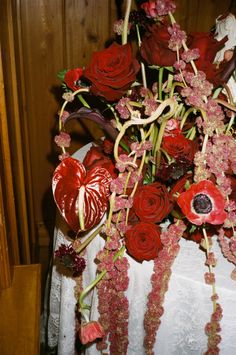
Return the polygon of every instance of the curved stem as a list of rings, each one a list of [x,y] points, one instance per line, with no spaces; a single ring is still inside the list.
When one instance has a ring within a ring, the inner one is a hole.
[[[231,104],[223,100],[219,99],[215,99],[215,103],[216,102],[226,107],[235,112],[236,112],[236,106],[235,104]]]
[[[119,143],[128,128],[133,125],[146,125],[151,123],[155,121],[161,115],[165,108],[169,106],[170,108],[169,112],[164,116],[167,118],[173,116],[177,104],[175,100],[170,98],[162,102],[149,118],[145,119],[132,119],[128,121],[123,125],[121,130],[116,139],[114,146],[114,157],[118,162],[119,160],[118,155],[118,151]],[[127,164],[132,164],[128,162]]]
[[[61,118],[65,109],[65,108],[69,101],[65,100],[61,108],[59,116],[59,131],[61,131],[62,127],[62,122]],[[73,97],[78,94],[84,92],[89,92],[89,88],[81,88],[77,90],[71,94]]]
[[[185,113],[181,121],[180,126],[181,131],[190,113],[195,112],[193,111],[197,111],[195,110],[197,109],[192,107],[188,109]]]
[[[180,86],[181,87],[185,87],[185,85],[179,82],[174,82],[171,88],[170,94],[170,98],[171,98],[175,95],[174,94],[175,87]]]

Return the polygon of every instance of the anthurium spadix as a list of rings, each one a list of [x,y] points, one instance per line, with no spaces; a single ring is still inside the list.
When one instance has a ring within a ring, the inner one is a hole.
[[[58,208],[62,216],[73,231],[78,232],[83,230],[87,230],[98,224],[106,211],[108,205],[108,201],[110,193],[109,186],[112,178],[109,172],[104,168],[96,167],[87,171],[81,162],[71,157],[67,157],[58,166],[53,174],[52,185],[53,195]]]

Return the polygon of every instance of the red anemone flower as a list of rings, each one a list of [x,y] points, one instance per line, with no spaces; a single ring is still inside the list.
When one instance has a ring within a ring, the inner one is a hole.
[[[192,184],[190,188],[185,192],[181,193],[177,201],[178,205],[180,206],[183,213],[191,223],[198,225],[202,225],[204,223],[209,223],[215,225],[221,224],[226,220],[227,214],[225,210],[225,200],[218,188],[212,182],[207,180],[204,180],[196,184]]]

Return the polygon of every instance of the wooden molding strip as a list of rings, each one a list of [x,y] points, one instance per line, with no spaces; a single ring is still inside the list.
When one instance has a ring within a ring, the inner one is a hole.
[[[7,235],[8,247],[10,252],[11,260],[10,259],[11,264],[19,264],[19,251],[18,238],[16,216],[14,195],[13,188],[13,182],[11,164],[11,158],[9,145],[8,130],[5,99],[4,85],[3,76],[2,65],[2,61],[1,42],[0,44],[0,165],[1,171],[2,197],[2,206],[4,214],[4,222]]]

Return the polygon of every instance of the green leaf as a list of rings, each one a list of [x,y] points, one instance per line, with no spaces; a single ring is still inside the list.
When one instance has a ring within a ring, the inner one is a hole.
[[[69,91],[65,83],[61,83],[63,84],[61,85],[63,89],[66,89],[64,90]]]
[[[195,225],[191,225],[191,227],[189,231],[190,234],[194,232],[195,231],[197,227]]]
[[[185,184],[185,188],[187,191],[190,187],[191,186],[189,180],[187,180]]]
[[[57,73],[57,78],[58,76],[59,80],[64,81],[64,79],[65,75],[68,70],[67,69],[63,69],[63,70]]]

